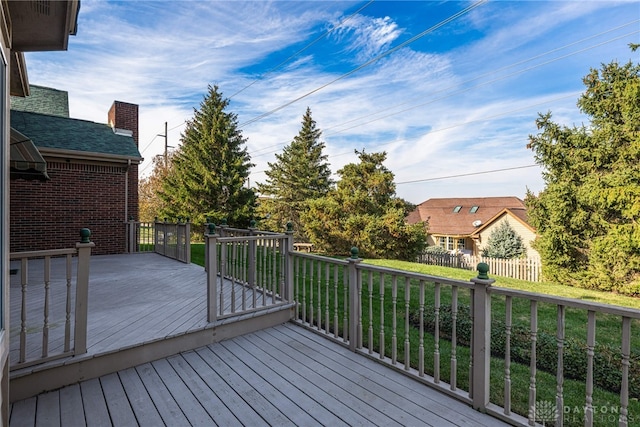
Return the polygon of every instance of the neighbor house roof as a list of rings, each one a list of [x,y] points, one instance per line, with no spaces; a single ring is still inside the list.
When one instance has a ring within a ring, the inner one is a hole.
[[[407,223],[414,223],[426,220],[429,225],[428,234],[434,234],[456,236],[467,236],[472,234],[480,227],[506,209],[521,219],[526,223],[526,211],[523,201],[516,197],[487,197],[483,198],[438,198],[430,199],[418,205],[415,210],[407,216]]]
[[[29,85],[30,95],[26,97],[11,96],[11,109],[14,110],[32,112],[69,118],[69,109],[68,92],[56,89],[34,85]]]
[[[141,160],[141,156],[131,134],[116,133],[110,126],[89,121],[38,113],[11,110],[11,127],[28,137],[35,145],[40,150],[46,149],[72,151],[80,153],[103,155]]]

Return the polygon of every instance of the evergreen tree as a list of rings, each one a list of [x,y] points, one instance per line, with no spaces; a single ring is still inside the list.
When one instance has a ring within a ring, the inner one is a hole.
[[[311,201],[309,210],[304,213],[302,217],[311,241],[318,250],[334,254],[347,255],[353,246],[358,247],[361,256],[366,257],[399,259],[414,261],[426,246],[426,226],[422,223],[410,225],[405,222],[406,215],[415,207],[395,195],[394,174],[383,165],[387,153],[368,153],[355,151],[361,162],[345,165],[338,173],[341,179],[337,182],[337,188],[329,192],[326,197]]]
[[[326,155],[322,153],[326,145],[320,139],[322,132],[316,127],[316,123],[312,117],[310,108],[307,108],[302,120],[302,126],[298,134],[288,146],[284,148],[282,154],[276,154],[276,162],[268,163],[267,178],[266,182],[257,185],[258,191],[263,198],[258,207],[258,216],[262,218],[260,222],[261,228],[275,230],[283,230],[287,222],[292,221],[298,240],[307,241],[305,225],[300,219],[302,213],[307,210],[309,201],[326,195],[332,186],[331,175]]]
[[[247,226],[252,217],[255,200],[254,192],[245,186],[252,166],[249,155],[245,146],[246,141],[238,127],[236,115],[225,111],[229,103],[229,99],[224,99],[216,86],[208,86],[208,93],[201,102],[199,111],[194,109],[194,116],[187,124],[184,132],[181,137],[181,145],[174,154],[171,169],[163,182],[162,189],[159,194],[166,204],[163,215],[172,218],[181,217],[190,217],[193,223],[200,228],[209,217],[215,223],[227,218],[228,223],[238,227]]]
[[[583,80],[586,90],[577,103],[580,110],[590,117],[590,125],[570,128],[553,123],[550,113],[541,115],[536,122],[540,133],[530,137],[529,147],[534,151],[537,163],[544,167],[545,189],[537,196],[529,192],[525,201],[528,207],[530,222],[537,229],[539,236],[534,245],[543,260],[543,272],[548,279],[577,286],[613,290],[628,294],[640,294],[640,65],[629,63],[623,65],[613,62],[602,66],[601,70],[593,69]]]
[[[518,258],[522,256],[527,252],[522,237],[516,233],[507,220],[505,220],[495,229],[491,233],[488,240],[487,245],[483,250],[483,256],[493,258],[507,259]]]

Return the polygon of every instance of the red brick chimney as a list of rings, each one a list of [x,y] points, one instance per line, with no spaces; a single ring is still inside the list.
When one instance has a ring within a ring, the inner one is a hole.
[[[139,147],[138,130],[138,105],[119,101],[114,101],[108,113],[108,124],[115,129],[121,129],[131,131],[136,147]],[[127,195],[126,216],[125,220],[131,219],[138,220],[139,216],[138,185],[138,164],[129,164],[127,171],[128,176],[127,181]]]
[[[108,124],[113,128],[129,130],[133,132],[133,138],[137,146],[139,146],[138,133],[138,105],[119,101],[114,101],[108,113]]]

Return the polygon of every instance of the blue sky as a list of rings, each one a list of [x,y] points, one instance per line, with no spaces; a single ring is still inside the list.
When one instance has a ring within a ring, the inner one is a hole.
[[[556,121],[570,126],[586,123],[575,104],[584,88],[581,78],[600,63],[638,61],[638,54],[629,50],[628,43],[640,43],[640,1],[498,1],[476,2],[440,1],[252,1],[81,1],[77,35],[70,38],[68,52],[26,53],[30,83],[69,91],[71,117],[106,123],[107,111],[115,99],[140,105],[140,149],[145,160],[140,169],[143,177],[152,171],[151,160],[164,151],[164,121],[168,122],[168,145],[177,146],[185,124],[202,100],[209,84],[217,84],[225,97],[230,98],[229,111],[237,114],[253,164],[251,184],[264,180],[267,164],[298,133],[303,113],[309,106],[322,134],[333,173],[357,159],[354,150],[387,151],[386,165],[395,175],[398,195],[416,204],[433,197],[524,196],[527,188],[537,192],[544,188],[540,170],[526,146],[538,113],[551,111]]]

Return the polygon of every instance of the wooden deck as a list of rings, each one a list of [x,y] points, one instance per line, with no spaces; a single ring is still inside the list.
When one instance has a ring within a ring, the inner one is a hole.
[[[206,298],[206,275],[203,268],[194,264],[185,264],[153,253],[99,256],[91,257],[89,289],[87,353],[11,372],[12,400],[30,395],[28,390],[37,382],[47,383],[94,377],[126,367],[191,349],[246,332],[244,328],[254,330],[288,320],[290,312],[284,307],[273,307],[269,309],[219,321],[214,324],[207,323]],[[36,260],[30,268],[30,283],[40,283],[28,286],[29,318],[38,323],[40,328],[28,326],[29,333],[27,353],[34,356],[40,347],[43,298],[41,274]],[[58,311],[50,320],[50,351],[63,346],[64,304],[62,292],[55,292],[56,288],[64,287],[64,261],[52,260],[52,276],[59,278],[52,281],[51,309]],[[20,316],[20,294],[19,275],[11,279],[11,363],[17,362],[19,348]],[[230,292],[230,286],[225,286],[225,292]],[[284,309],[280,316],[275,312]],[[249,305],[253,299],[247,296]],[[237,291],[236,298],[243,294]],[[230,305],[230,298],[224,300]],[[264,320],[270,314],[272,319]]]
[[[153,362],[144,364],[14,403],[11,410],[10,426],[64,426],[103,425],[110,426],[159,425],[182,426],[196,425],[211,426],[259,425],[298,426],[326,425],[331,426],[501,426],[506,424],[471,408],[374,361],[351,352],[342,346],[294,324],[288,323],[206,346]]]

